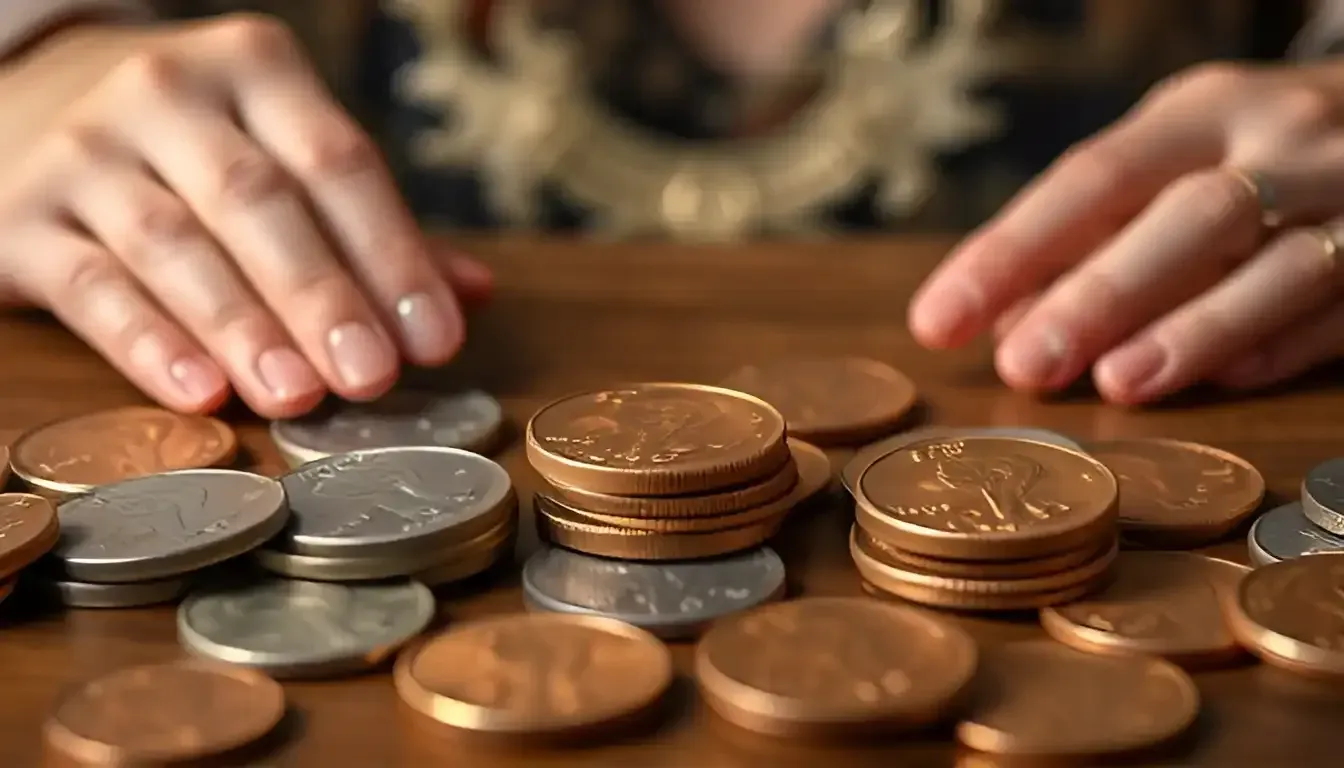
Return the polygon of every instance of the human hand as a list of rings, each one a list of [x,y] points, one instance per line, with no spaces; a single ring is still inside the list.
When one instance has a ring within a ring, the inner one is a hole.
[[[1243,387],[1264,386],[1344,353],[1344,307],[1337,253],[1344,241],[1344,65],[1329,63],[1310,67],[1249,68],[1224,64],[1199,67],[1158,87],[1122,120],[1069,152],[943,262],[910,303],[909,324],[917,340],[933,349],[959,346],[992,327],[997,335],[996,368],[1011,387],[1041,392],[1063,388],[1090,369],[1099,391],[1110,402],[1133,404],[1155,400],[1202,380]]]
[[[264,17],[238,16],[150,31],[111,29],[82,34],[92,47],[125,46],[125,51],[92,89],[60,113],[13,167],[0,170],[0,273],[11,292],[49,309],[154,399],[182,411],[210,411],[235,391],[260,415],[285,418],[309,410],[329,391],[350,399],[376,398],[394,384],[403,357],[422,366],[444,363],[459,349],[465,332],[460,302],[486,297],[492,280],[484,266],[429,245],[400,199],[375,146],[329,96],[286,28]],[[78,67],[101,61],[72,44],[55,66]]]

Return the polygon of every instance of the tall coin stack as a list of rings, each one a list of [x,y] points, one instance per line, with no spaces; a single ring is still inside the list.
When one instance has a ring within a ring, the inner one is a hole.
[[[1118,494],[1116,477],[1103,465],[1085,454],[1055,445],[1021,439],[970,435],[910,443],[877,459],[862,472],[855,489],[856,522],[851,535],[851,556],[870,588],[924,605],[963,610],[1018,610],[1044,607],[1077,599],[1105,585],[1118,552],[1117,520]]]

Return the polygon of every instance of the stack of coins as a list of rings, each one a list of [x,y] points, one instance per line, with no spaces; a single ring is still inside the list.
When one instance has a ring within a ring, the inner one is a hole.
[[[433,587],[477,575],[514,551],[518,501],[508,474],[499,464],[469,451],[442,447],[410,446],[363,450],[335,455],[306,464],[281,477],[292,515],[285,532],[252,554],[264,569],[290,578],[320,581],[362,581],[408,576]]]
[[[966,610],[1020,610],[1070,602],[1104,585],[1117,553],[1117,479],[1103,464],[1084,454],[1051,444],[1013,438],[966,436],[908,444],[876,460],[864,470],[856,486],[856,524],[852,530],[850,550],[857,568],[872,589],[925,605]]]
[[[20,572],[43,557],[58,543],[60,530],[56,510],[51,501],[37,495],[20,493],[2,493],[0,497],[0,603],[13,593]]]
[[[1271,509],[1257,519],[1248,533],[1248,547],[1251,561],[1260,566],[1309,555],[1344,551],[1344,459],[1332,459],[1316,466],[1307,473],[1302,483],[1300,500]]]
[[[715,557],[760,546],[775,534],[789,512],[830,483],[830,462],[820,449],[786,437],[785,420],[775,408],[751,395],[702,385],[657,383],[582,394],[559,400],[541,409],[528,424],[526,451],[531,464],[550,486],[536,497],[536,519],[541,538],[559,546],[598,556],[629,560],[679,560]]]

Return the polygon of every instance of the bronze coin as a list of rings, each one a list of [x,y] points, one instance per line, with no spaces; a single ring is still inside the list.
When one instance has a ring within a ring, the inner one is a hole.
[[[1103,464],[1083,454],[1053,445],[1014,438],[968,437],[912,443],[877,460],[863,472],[856,490],[856,517],[864,529],[888,543],[914,553],[951,560],[1020,560],[1065,552],[1105,538],[1114,527],[1117,493],[1116,479]]]
[[[1265,495],[1265,483],[1260,473],[1246,461],[1222,450],[1195,443],[1163,439],[1138,439],[1088,444],[1088,452],[1110,468],[1117,478],[1120,486],[1119,525],[1128,535],[1179,540],[1181,546],[1195,546],[1216,540],[1235,528],[1259,507]]]
[[[1189,553],[1173,552],[1122,552],[1112,580],[1104,590],[1084,600],[1041,610],[1041,623],[1049,636],[1078,650],[1107,654],[1143,653],[1160,656],[1186,667],[1221,662],[1241,656],[1241,650],[1225,621],[1225,608],[1248,569],[1241,565]]]
[[[985,753],[1041,756],[1095,756],[1125,754],[1158,747],[1178,737],[1194,723],[1200,707],[1199,691],[1189,676],[1178,667],[1160,659],[1142,656],[1114,657],[1086,654],[1052,642],[1032,641],[1004,645],[985,652],[980,671],[984,694],[957,728],[958,740],[970,749]]]
[[[751,396],[720,388],[686,384],[650,383],[568,397],[545,406],[532,418],[527,427],[527,455],[535,470],[554,484],[619,495],[667,496],[709,492],[762,479],[780,470],[789,459],[783,417],[772,406]]]
[[[402,699],[414,710],[456,729],[497,734],[542,735],[589,729],[621,720],[647,709],[664,695],[674,679],[670,650],[648,632],[613,619],[565,614],[519,614],[475,621],[458,626],[402,653],[395,666],[394,683]]]
[[[1090,542],[1079,548],[1039,558],[996,561],[956,561],[930,557],[905,551],[878,538],[857,524],[856,538],[860,540],[865,551],[874,559],[886,565],[951,578],[991,580],[1007,580],[1047,576],[1072,570],[1097,557],[1102,543]]]
[[[1275,563],[1254,570],[1243,579],[1230,606],[1229,619],[1232,632],[1244,646],[1267,663],[1299,673],[1336,678],[1344,676],[1344,556],[1337,553],[1323,553]]]
[[[754,395],[772,404],[783,414],[790,435],[821,445],[857,445],[894,430],[916,402],[915,385],[902,373],[881,362],[856,357],[786,359],[739,369],[722,382],[722,386]]]
[[[35,487],[62,494],[82,492],[94,486],[175,470],[215,467],[231,463],[236,454],[238,440],[228,426],[212,418],[175,414],[161,409],[133,406],[79,416],[47,424],[22,435],[13,447],[13,470],[25,481]]]
[[[933,615],[914,609],[866,599],[838,598],[808,598],[768,606],[716,623],[698,644],[694,671],[707,702],[722,718],[748,730],[777,735],[823,736],[855,731],[922,727],[946,718],[968,688],[977,664],[977,649],[973,640],[959,628]]]
[[[34,562],[51,550],[59,540],[59,526],[55,507],[51,502],[39,496],[22,493],[0,493],[0,580],[7,579]]]
[[[46,742],[55,752],[88,765],[155,765],[192,761],[227,753],[258,741],[278,725],[286,711],[282,686],[259,672],[194,660],[121,669],[85,684],[61,702],[44,727]]]

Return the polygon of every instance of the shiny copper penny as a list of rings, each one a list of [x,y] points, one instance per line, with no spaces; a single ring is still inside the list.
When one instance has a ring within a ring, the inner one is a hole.
[[[957,740],[971,749],[987,753],[1046,757],[1115,755],[1155,748],[1183,734],[1194,723],[1200,707],[1199,691],[1189,676],[1178,667],[1160,659],[1140,656],[1112,657],[1082,653],[1055,643],[1036,641],[1004,645],[985,652],[981,666],[982,694],[957,729]]]
[[[978,657],[975,641],[951,623],[922,611],[867,599],[809,598],[766,606],[750,613],[720,621],[705,635],[696,649],[695,674],[708,704],[724,719],[746,729],[775,735],[824,736],[856,731],[922,727],[942,720],[959,703],[974,674]]]
[[[7,579],[34,562],[51,550],[59,540],[59,526],[54,505],[49,501],[39,496],[22,493],[2,493],[0,497],[0,580]]]
[[[82,492],[94,486],[175,470],[223,466],[232,462],[237,450],[237,438],[228,426],[212,418],[177,414],[154,408],[132,406],[84,415],[44,425],[21,436],[13,447],[12,463],[15,473],[32,486],[47,491],[62,494]]]
[[[686,530],[674,531],[625,528],[594,520],[581,512],[542,495],[533,497],[538,535],[542,540],[564,548],[597,556],[622,560],[645,561],[684,560],[716,557],[756,547],[766,542],[777,533],[793,504],[779,503],[777,514],[730,528],[694,531]]]
[[[1196,546],[1217,540],[1235,528],[1259,507],[1265,495],[1265,483],[1260,473],[1246,461],[1225,451],[1196,443],[1163,439],[1139,439],[1088,444],[1088,452],[1110,468],[1120,484],[1119,524],[1128,536],[1174,545]]]
[[[1324,553],[1268,565],[1254,570],[1242,580],[1228,615],[1232,632],[1244,646],[1267,663],[1299,673],[1336,678],[1344,677],[1344,555]]]
[[[592,492],[619,495],[667,496],[710,492],[762,479],[779,471],[789,459],[783,416],[769,404],[743,393],[702,385],[651,383],[572,396],[543,407],[527,426],[527,455],[534,468],[552,484],[582,488]]]
[[[876,560],[889,566],[951,578],[990,580],[1008,580],[1047,576],[1072,570],[1097,557],[1102,546],[1101,542],[1089,542],[1079,548],[1039,558],[995,561],[958,561],[930,557],[902,550],[872,535],[860,526],[856,526],[855,538],[861,540],[866,553]]]
[[[402,653],[395,666],[394,683],[402,699],[413,709],[446,725],[466,731],[522,735],[551,735],[611,724],[648,709],[664,695],[674,679],[670,650],[648,632],[612,619],[568,614],[518,614],[463,623]]]
[[[1103,464],[1081,453],[1054,445],[1013,438],[969,436],[957,439],[931,440],[908,445],[875,461],[861,475],[856,494],[856,520],[866,531],[894,546],[918,554],[950,560],[1021,560],[1069,551],[1103,539],[1116,523],[1117,481]]]
[[[123,669],[86,683],[60,703],[43,728],[47,744],[58,755],[89,765],[157,765],[193,761],[230,752],[260,740],[280,723],[285,711],[285,695],[279,684],[256,671],[198,661],[184,661]]]
[[[821,445],[857,445],[894,431],[916,401],[916,387],[905,375],[881,362],[855,357],[787,359],[740,368],[722,382],[722,386],[754,395],[775,406],[784,415],[790,435]]]

